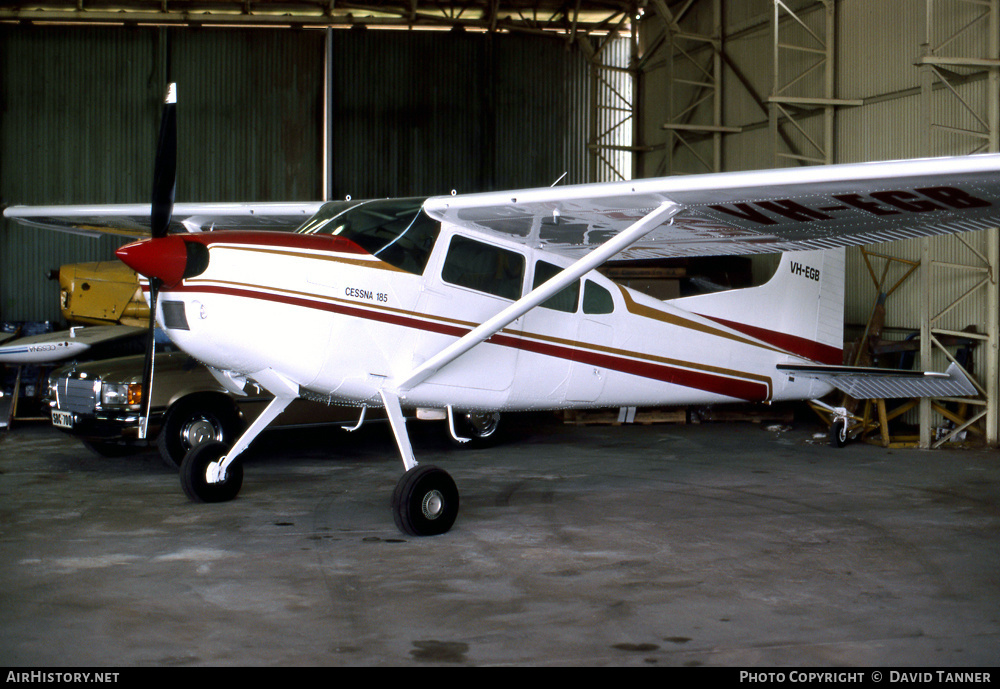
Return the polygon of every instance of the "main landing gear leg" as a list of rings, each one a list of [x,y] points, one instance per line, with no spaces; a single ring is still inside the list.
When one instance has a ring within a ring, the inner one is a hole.
[[[297,387],[281,379],[281,385],[268,385],[262,382],[269,391],[278,393],[265,409],[227,451],[226,445],[220,442],[211,442],[200,445],[188,452],[181,464],[179,473],[182,487],[186,495],[194,502],[224,502],[236,498],[242,486],[243,474],[242,463],[235,461],[252,442],[297,396]]]
[[[412,451],[398,397],[386,391],[379,391],[406,471],[397,484],[392,497],[391,506],[395,523],[403,533],[413,536],[426,536],[443,534],[451,528],[457,516],[459,504],[459,494],[455,483],[448,473],[432,465],[418,466]]]

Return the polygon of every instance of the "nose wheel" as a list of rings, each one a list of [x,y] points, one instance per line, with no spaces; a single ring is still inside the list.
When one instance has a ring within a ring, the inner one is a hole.
[[[210,441],[197,446],[186,455],[181,465],[179,473],[182,487],[186,495],[194,502],[209,503],[224,502],[234,499],[241,489],[243,480],[243,468],[240,462],[231,462],[224,471],[220,470],[221,460],[225,457],[228,447],[223,443]]]
[[[427,536],[443,534],[451,528],[457,516],[459,505],[459,495],[455,482],[446,471],[431,465],[415,466],[406,472],[401,478],[394,491],[391,505],[395,523],[403,533],[413,536]]]

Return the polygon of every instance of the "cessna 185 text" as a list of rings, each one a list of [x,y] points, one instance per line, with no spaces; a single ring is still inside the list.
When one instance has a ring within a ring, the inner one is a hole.
[[[241,452],[291,401],[301,396],[364,407],[385,407],[405,469],[392,500],[395,522],[404,533],[422,535],[445,533],[456,519],[459,497],[454,481],[440,468],[416,464],[401,409],[430,409],[454,419],[458,413],[814,399],[838,387],[857,397],[975,395],[978,390],[956,365],[943,374],[846,368],[842,364],[845,246],[993,227],[1000,221],[1000,155],[715,174],[415,199],[344,201],[279,208],[172,203],[172,102],[165,113],[151,219],[135,218],[136,235],[148,228],[152,237],[120,248],[118,256],[144,277],[156,320],[178,346],[206,364],[237,394],[249,380],[275,395],[270,406],[232,447],[209,443],[190,452],[180,469],[183,489],[195,501],[225,501],[236,496],[242,484]],[[662,302],[618,285],[593,270],[608,259],[784,252],[774,277],[765,285]],[[66,228],[123,227],[136,208],[8,208],[7,215],[35,225]],[[315,211],[295,232],[266,231],[274,212],[290,216]],[[256,226],[266,229],[229,231],[220,228]],[[170,222],[187,232],[168,234]]]

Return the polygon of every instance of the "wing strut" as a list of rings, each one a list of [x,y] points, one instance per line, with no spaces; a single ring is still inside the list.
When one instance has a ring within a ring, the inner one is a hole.
[[[680,212],[684,207],[671,201],[666,201],[608,241],[562,271],[462,337],[416,368],[395,387],[401,392],[408,390],[423,382],[449,363],[480,343],[486,340],[539,304],[545,301],[584,275],[627,248]]]

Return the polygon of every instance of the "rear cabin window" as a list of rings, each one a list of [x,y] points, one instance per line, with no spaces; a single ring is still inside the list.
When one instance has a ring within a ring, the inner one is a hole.
[[[603,287],[587,279],[584,290],[583,307],[584,313],[596,315],[603,314],[611,314],[614,310],[614,303],[611,293]]]
[[[442,271],[442,278],[445,282],[479,291],[510,300],[516,300],[521,296],[525,266],[525,258],[517,252],[476,241],[457,234],[452,238]]]
[[[574,313],[577,309],[579,300],[580,282],[576,281],[542,303],[541,307],[570,313]],[[552,278],[563,269],[544,261],[538,261],[535,266],[533,282],[533,289],[540,286]]]

